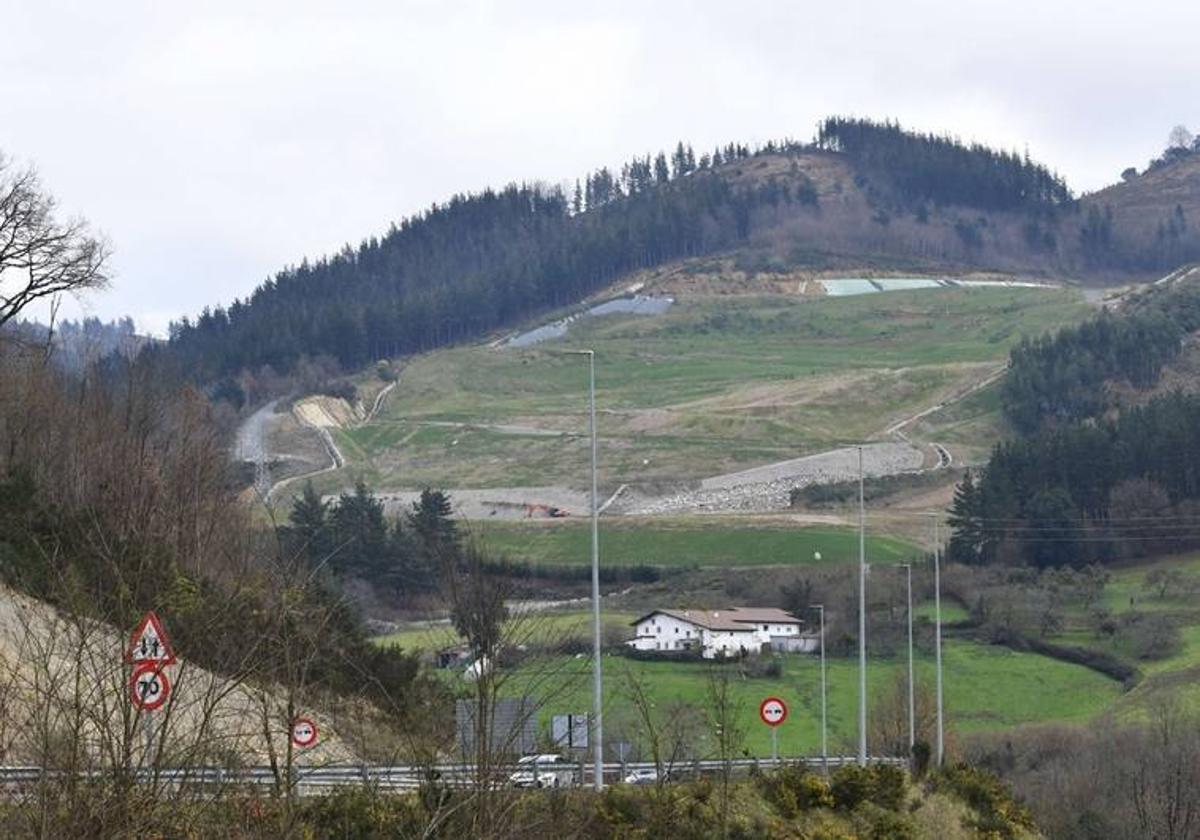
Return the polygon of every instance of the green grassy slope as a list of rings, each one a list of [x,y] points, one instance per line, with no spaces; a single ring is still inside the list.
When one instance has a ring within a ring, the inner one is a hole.
[[[383,413],[372,424],[338,433],[339,442],[356,470],[379,488],[578,484],[586,466],[586,366],[578,359],[553,353],[569,347],[593,347],[597,353],[597,382],[603,477],[606,483],[701,477],[822,450],[849,440],[873,439],[893,422],[950,397],[1002,364],[1015,341],[1084,317],[1086,306],[1074,290],[976,288],[815,299],[761,295],[684,298],[664,316],[584,319],[565,338],[524,350],[454,348],[418,357],[407,366]],[[966,418],[994,415],[994,402],[984,398]],[[346,479],[336,475],[324,479],[332,486]]]
[[[1063,607],[1063,629],[1050,637],[1050,641],[1093,649],[1114,655],[1139,667],[1144,675],[1143,681],[1122,697],[1115,709],[1120,716],[1140,718],[1155,704],[1167,700],[1200,710],[1200,608],[1195,597],[1196,581],[1200,579],[1200,554],[1188,554],[1128,565],[1114,570],[1099,607],[1109,612],[1118,621],[1132,613],[1166,616],[1180,628],[1180,643],[1178,649],[1163,659],[1138,661],[1126,638],[1120,634],[1110,638],[1097,630],[1094,615],[1096,607],[1086,609],[1078,605]],[[1174,569],[1181,573],[1180,585],[1172,585],[1161,599],[1155,588],[1147,585],[1147,577],[1154,569]]]
[[[716,521],[693,518],[634,517],[603,519],[600,540],[605,565],[712,566],[762,566],[811,564],[819,551],[821,564],[847,563],[858,556],[858,531],[846,528],[818,526],[801,527],[755,523],[753,519],[722,517]],[[590,562],[590,528],[586,520],[515,523],[494,522],[482,523],[473,531],[494,554],[518,560],[536,563],[565,564]],[[868,536],[867,551],[872,563],[901,563],[919,554],[919,548],[891,537]]]
[[[951,730],[959,733],[1001,729],[1019,724],[1049,721],[1087,721],[1115,703],[1122,692],[1118,683],[1085,668],[1037,655],[966,642],[947,642],[944,657],[946,710]],[[819,658],[793,654],[784,658],[784,673],[780,678],[754,677],[736,678],[734,689],[740,722],[751,754],[770,755],[770,733],[757,717],[758,704],[769,695],[781,696],[791,707],[790,719],[780,730],[781,754],[820,754]],[[634,727],[627,690],[630,676],[640,679],[658,710],[680,701],[704,709],[711,663],[640,662],[609,655],[603,660],[606,685],[606,732]],[[546,701],[545,717],[555,713],[584,712],[590,708],[590,661],[586,659],[536,662],[524,667],[505,686],[514,696],[530,688]],[[831,750],[848,751],[857,738],[857,661],[828,659],[828,707]],[[868,697],[878,699],[907,668],[904,659],[871,659],[868,668]],[[932,658],[922,655],[917,664],[917,681],[929,689],[935,684]]]

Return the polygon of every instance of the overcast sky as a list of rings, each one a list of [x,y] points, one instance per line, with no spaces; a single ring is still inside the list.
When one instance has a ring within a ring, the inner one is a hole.
[[[1160,151],[1173,124],[1200,129],[1200,2],[1026,0],[711,2],[301,2],[109,3],[0,0],[0,150],[35,165],[67,211],[85,214],[114,244],[116,277],[111,291],[87,299],[86,312],[107,318],[130,313],[144,329],[162,333],[170,319],[245,295],[277,269],[357,241],[451,193],[523,179],[557,181],[686,139],[703,149],[732,140],[759,141],[786,135],[808,139],[821,116],[833,113],[899,119],[906,125],[1024,150],[1066,175],[1076,191],[1097,189]]]

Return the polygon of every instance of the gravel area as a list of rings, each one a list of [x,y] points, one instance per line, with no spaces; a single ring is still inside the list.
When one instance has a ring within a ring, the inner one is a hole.
[[[772,511],[789,507],[789,493],[792,488],[818,483],[831,483],[855,479],[858,474],[858,452],[855,446],[701,480],[698,488],[653,498],[631,496],[618,503],[620,512],[632,514],[657,514],[717,511]],[[863,471],[867,478],[921,471],[925,454],[917,447],[906,442],[868,444],[863,447]]]
[[[555,506],[573,517],[586,517],[590,510],[590,497],[588,493],[557,486],[525,487],[450,489],[444,491],[449,495],[455,516],[470,519],[525,519],[530,511],[529,506]],[[387,515],[396,515],[411,509],[411,505],[419,499],[420,491],[380,493]],[[545,510],[535,509],[532,518],[542,518],[548,515]]]

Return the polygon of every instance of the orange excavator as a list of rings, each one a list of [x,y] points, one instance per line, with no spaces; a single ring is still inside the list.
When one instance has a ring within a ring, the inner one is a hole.
[[[569,512],[556,506],[550,505],[531,503],[525,505],[526,511],[525,518],[532,518],[543,515],[552,518],[563,518],[569,516]]]

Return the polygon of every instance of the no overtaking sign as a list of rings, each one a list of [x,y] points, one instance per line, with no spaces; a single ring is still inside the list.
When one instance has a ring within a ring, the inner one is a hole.
[[[786,704],[782,699],[775,697],[768,697],[761,702],[760,707],[760,717],[765,724],[772,727],[776,727],[780,725],[787,719],[788,713],[788,708]]]

